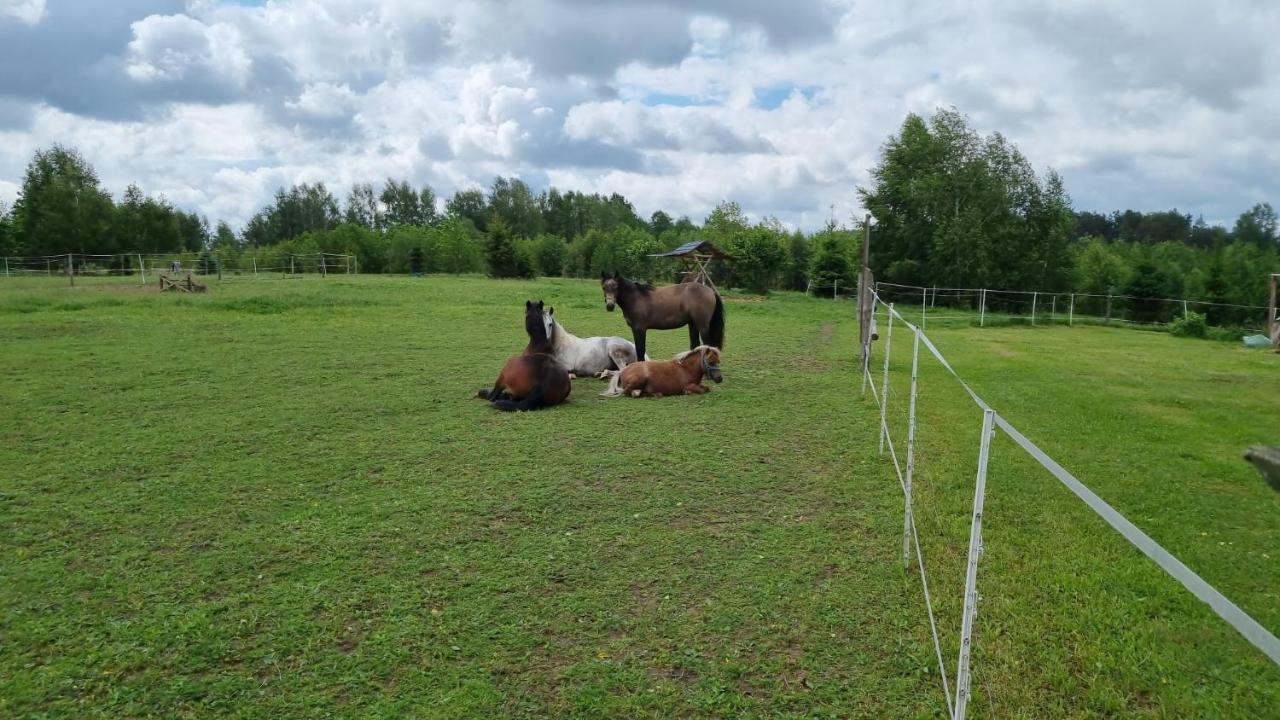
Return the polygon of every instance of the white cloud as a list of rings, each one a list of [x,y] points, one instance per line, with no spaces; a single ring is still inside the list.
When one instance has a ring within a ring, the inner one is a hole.
[[[645,215],[659,208],[700,218],[720,199],[738,199],[749,213],[812,228],[827,219],[832,204],[842,219],[859,211],[855,191],[906,114],[955,104],[984,132],[1001,131],[1039,167],[1057,166],[1082,209],[1178,208],[1226,222],[1256,201],[1280,201],[1280,47],[1280,6],[1237,0],[1187,10],[1148,0],[1131,3],[983,0],[960,10],[941,0],[917,3],[827,1],[781,4],[762,0],[592,3],[575,0],[445,2],[441,0],[272,0],[262,5],[192,0],[180,15],[152,0],[127,0],[112,12],[137,12],[123,38],[105,35],[77,53],[42,51],[82,31],[67,13],[45,13],[43,2],[0,2],[0,74],[0,199],[15,186],[32,151],[58,141],[80,147],[115,193],[131,180],[215,217],[241,223],[282,184],[325,179],[340,195],[351,182],[400,177],[433,184],[439,194],[490,182],[495,174],[517,174],[533,184],[626,194]],[[27,72],[63,62],[47,79],[31,81]]]
[[[194,73],[207,73],[213,77],[241,87],[247,80],[253,63],[242,46],[242,39],[238,29],[225,23],[206,24],[185,15],[160,16],[152,15],[133,24],[134,38],[129,44],[126,71],[130,77],[143,82],[167,81],[174,82],[189,80]]]
[[[29,25],[37,25],[45,15],[45,0],[0,0],[0,18],[8,17],[16,19]]]

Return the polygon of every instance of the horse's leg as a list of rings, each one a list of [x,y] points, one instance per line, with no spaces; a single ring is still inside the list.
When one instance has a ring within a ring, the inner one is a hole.
[[[700,337],[696,322],[693,318],[690,318],[688,327],[690,342],[690,350],[697,348],[700,344]]]
[[[710,392],[711,388],[702,384],[690,382],[686,385],[684,389],[685,394],[702,394]]]
[[[646,329],[638,328],[634,328],[633,332],[637,356],[639,358],[645,358]]]
[[[504,385],[502,375],[500,374],[491,390],[479,389],[476,397],[492,401],[496,399],[500,399],[504,392]]]

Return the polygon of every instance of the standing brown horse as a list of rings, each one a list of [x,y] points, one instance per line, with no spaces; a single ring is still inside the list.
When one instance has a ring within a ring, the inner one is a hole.
[[[703,343],[721,349],[724,342],[724,307],[720,296],[712,289],[699,283],[684,283],[658,288],[646,283],[638,283],[614,273],[603,273],[601,283],[607,310],[612,311],[617,306],[622,308],[624,316],[633,333],[637,357],[645,358],[646,333],[648,329],[672,329],[688,325],[691,351]]]
[[[600,394],[606,396],[630,395],[634,397],[647,396],[661,397],[665,395],[688,394],[701,394],[709,392],[710,388],[701,384],[704,374],[718,384],[723,378],[719,367],[720,351],[716,348],[704,345],[677,355],[672,361],[642,361],[627,365],[623,370],[614,375],[607,390]]]
[[[543,313],[543,303],[527,301],[525,315],[526,332],[529,336],[529,343],[522,355],[508,358],[492,389],[480,389],[476,396],[488,400],[494,408],[503,411],[532,410],[561,403],[569,396],[571,388],[568,370],[551,355],[551,346]]]

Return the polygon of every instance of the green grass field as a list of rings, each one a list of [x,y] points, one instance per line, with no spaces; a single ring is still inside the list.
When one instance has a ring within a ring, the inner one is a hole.
[[[621,313],[607,314],[593,282],[333,277],[326,280],[231,279],[202,296],[176,296],[118,283],[75,287],[38,278],[0,283],[0,717],[215,717],[945,717],[918,574],[901,568],[902,495],[887,458],[876,454],[876,407],[859,393],[852,304],[781,294],[765,299],[729,296],[724,383],[704,397],[599,399],[600,380],[577,380],[568,404],[536,413],[499,414],[472,397],[523,344],[523,300],[545,299],[576,334],[626,334]],[[1273,632],[1280,632],[1280,500],[1239,457],[1246,444],[1278,441],[1280,356],[1218,343],[1108,328],[929,329],[958,370],[1016,427]],[[973,717],[1269,717],[1280,713],[1280,671],[1001,436],[993,443],[976,632]],[[954,676],[980,412],[935,363],[922,361],[916,511],[949,672]],[[890,421],[904,445],[910,342],[895,330]],[[654,358],[685,349],[682,330],[649,335]]]

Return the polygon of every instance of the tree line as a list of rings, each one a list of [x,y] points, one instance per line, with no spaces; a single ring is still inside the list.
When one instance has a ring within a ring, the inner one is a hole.
[[[496,277],[593,276],[606,269],[657,282],[676,280],[677,264],[651,257],[693,239],[708,239],[735,258],[712,268],[718,284],[758,292],[781,289],[829,291],[855,285],[861,222],[831,223],[813,234],[788,229],[774,217],[752,222],[735,202],[722,202],[698,222],[658,210],[643,218],[626,197],[551,188],[537,193],[518,177],[497,177],[487,189],[469,188],[441,201],[432,188],[397,179],[353,185],[341,199],[323,183],[302,183],[280,191],[237,233],[220,221],[211,232],[208,221],[130,186],[118,203],[102,190],[92,166],[74,150],[58,146],[37,152],[26,170],[18,200],[9,212],[0,207],[0,254],[215,252],[230,266],[264,254],[329,252],[355,255],[362,273],[488,273]],[[1271,206],[1262,202],[1242,214],[1230,230],[1178,212],[1075,212],[1060,176],[1051,170],[1039,175],[1018,148],[998,133],[983,136],[955,109],[944,109],[927,118],[912,114],[885,143],[868,185],[857,192],[874,219],[871,265],[879,280],[918,286],[969,287],[1193,298],[1240,305],[1265,304],[1266,273],[1277,268],[1277,221]],[[1221,322],[1239,320],[1224,310]]]
[[[650,280],[676,280],[676,264],[651,257],[695,238],[711,240],[736,259],[713,269],[718,281],[755,292],[783,289],[806,290],[810,285],[850,287],[854,283],[857,240],[852,229],[832,224],[816,234],[789,230],[774,217],[752,223],[737,203],[725,202],[713,209],[701,224],[657,210],[644,219],[624,196],[549,189],[536,193],[520,178],[496,177],[489,189],[462,189],[441,204],[430,186],[417,187],[405,180],[389,179],[380,186],[357,182],[341,200],[323,183],[303,183],[281,190],[236,233],[223,221],[211,232],[206,218],[173,207],[165,198],[147,197],[133,184],[117,204],[101,186],[95,170],[75,149],[58,146],[37,152],[26,170],[18,200],[9,212],[0,207],[0,255],[13,256],[92,254],[215,252],[229,269],[247,265],[249,259],[278,258],[286,254],[340,253],[355,256],[362,273],[488,273],[496,277],[589,276],[608,270]]]

